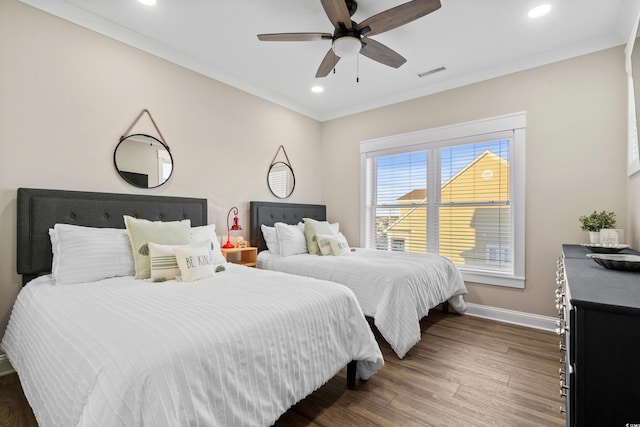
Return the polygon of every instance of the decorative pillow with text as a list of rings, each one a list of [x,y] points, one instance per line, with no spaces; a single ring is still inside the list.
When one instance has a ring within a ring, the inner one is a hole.
[[[342,233],[331,235],[326,235],[318,234],[317,239],[322,255],[330,255],[339,256],[346,255],[350,254],[351,250],[345,237]]]
[[[206,248],[211,252],[211,241],[207,240],[199,243],[184,245],[165,245],[149,242],[150,274],[152,281],[162,281],[174,279],[182,274],[177,262],[175,251],[177,249]],[[214,257],[212,252],[212,257]]]
[[[191,243],[190,232],[190,220],[172,221],[167,222],[138,219],[124,214],[124,220],[126,228],[128,232],[133,254],[135,265],[135,278],[140,279],[145,279],[150,277],[149,242],[168,245],[183,245]]]
[[[189,282],[213,276],[216,272],[216,267],[220,264],[216,263],[210,250],[206,247],[194,248],[175,248],[175,255],[181,274],[180,281]]]
[[[213,251],[213,255],[216,261],[221,264],[226,263],[226,260],[220,251],[221,247],[219,239],[215,231],[216,227],[215,224],[208,224],[210,225],[192,227],[190,233],[191,239],[191,243],[197,243],[209,240],[212,242],[211,249]]]
[[[308,252],[312,254],[320,254],[321,252],[318,244],[316,234],[330,235],[337,234],[339,231],[339,223],[330,224],[328,221],[319,221],[309,218],[304,218],[304,231]]]

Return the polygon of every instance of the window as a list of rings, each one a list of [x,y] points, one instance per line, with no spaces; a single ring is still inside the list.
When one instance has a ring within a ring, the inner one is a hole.
[[[268,174],[268,185],[272,192],[276,195],[287,195],[287,170],[282,169],[278,170],[273,169]]]
[[[419,253],[437,253],[451,259],[461,270],[466,281],[524,288],[524,139],[525,113],[512,115],[369,141],[361,142],[362,179],[362,246],[384,250],[403,251]]]
[[[494,244],[486,244],[486,254],[485,259],[487,263],[499,265],[507,265],[511,259],[509,255],[510,248],[507,246],[498,245]]]
[[[162,183],[166,181],[170,176],[172,172],[172,160],[168,152],[164,149],[157,149],[158,167],[158,172],[160,177],[159,182]]]

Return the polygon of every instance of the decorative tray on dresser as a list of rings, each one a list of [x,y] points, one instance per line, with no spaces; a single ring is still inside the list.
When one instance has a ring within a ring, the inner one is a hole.
[[[562,245],[563,255],[558,262],[556,300],[559,316],[556,332],[561,336],[560,348],[565,356],[561,359],[560,380],[560,392],[565,398],[567,425],[572,427],[607,426],[640,426],[640,272],[624,271],[605,268],[586,255],[592,252],[582,245]],[[637,256],[639,253],[630,249],[624,249],[618,253]]]

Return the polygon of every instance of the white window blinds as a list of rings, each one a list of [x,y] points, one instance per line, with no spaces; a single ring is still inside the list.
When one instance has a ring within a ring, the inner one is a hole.
[[[514,162],[514,145],[516,139],[514,129],[433,141],[421,142],[413,134],[410,144],[381,144],[377,141],[361,150],[363,161],[363,200],[364,246],[384,250],[423,253],[435,253],[449,257],[463,272],[521,278],[523,270],[523,245],[520,241],[523,209],[513,210],[515,190],[524,188],[521,182],[514,186],[514,165],[521,166],[522,162]],[[509,286],[523,287],[517,284],[505,284]]]
[[[415,252],[425,252],[427,239],[426,228],[426,213],[427,155],[426,151],[418,151],[387,156],[376,157],[375,166],[376,173],[375,190],[376,204],[372,224],[375,224],[375,245],[376,249]]]
[[[513,273],[513,246],[510,203],[510,152],[511,139],[440,148],[440,164],[441,188],[438,206],[439,226],[439,253],[452,259],[457,265],[485,270]]]

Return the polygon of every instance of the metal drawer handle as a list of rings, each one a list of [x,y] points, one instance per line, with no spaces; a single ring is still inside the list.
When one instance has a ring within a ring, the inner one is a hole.
[[[563,319],[562,319],[555,321],[555,331],[557,335],[564,335],[566,330],[567,332],[568,330],[568,328],[566,328],[565,323]]]

